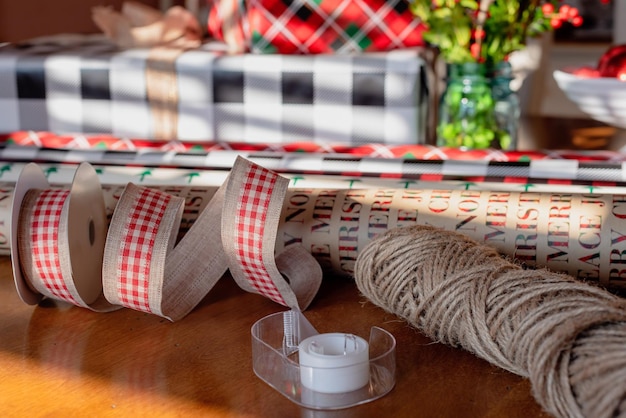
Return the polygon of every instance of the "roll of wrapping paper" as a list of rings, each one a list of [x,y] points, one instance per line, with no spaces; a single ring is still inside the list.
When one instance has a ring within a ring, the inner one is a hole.
[[[607,287],[626,288],[626,194],[593,194],[562,192],[545,193],[523,192],[434,189],[359,189],[352,190],[292,189],[285,202],[277,248],[294,243],[302,243],[326,268],[351,274],[359,251],[374,237],[392,228],[416,224],[429,225],[459,232],[498,249],[501,253],[530,267],[544,267],[569,274],[580,279],[598,282]]]
[[[478,160],[508,162],[548,159],[553,160],[567,159],[583,161],[626,161],[626,154],[618,151],[604,150],[524,150],[505,151],[492,149],[466,150],[455,148],[437,147],[423,144],[397,145],[378,143],[372,143],[360,145],[352,145],[341,143],[318,143],[310,141],[303,141],[278,144],[274,143],[229,142],[208,140],[204,141],[162,140],[122,137],[109,134],[61,134],[45,131],[16,131],[0,134],[0,144],[11,144],[52,149],[73,150],[79,149],[84,150],[94,149],[100,151],[106,150],[129,151],[135,152],[141,150],[186,152],[191,151],[200,152],[223,151],[257,152],[335,154],[346,154],[354,157],[397,158],[410,158],[422,160]],[[610,133],[600,130],[599,136],[610,136]],[[586,136],[593,136],[593,132],[585,132]]]
[[[297,173],[333,175],[349,175],[353,177],[394,177],[414,180],[419,179],[441,180],[448,179],[470,178],[475,181],[496,180],[518,182],[522,179],[546,179],[573,182],[586,182],[590,183],[607,182],[626,186],[626,162],[617,159],[588,161],[571,158],[550,159],[546,158],[533,159],[529,157],[525,159],[519,158],[512,161],[507,157],[500,160],[488,158],[445,159],[444,150],[434,149],[428,158],[425,154],[420,160],[414,156],[384,158],[354,155],[346,153],[325,153],[258,151],[242,149],[220,150],[195,150],[182,151],[174,149],[165,150],[143,149],[125,150],[73,149],[48,148],[40,146],[25,146],[0,143],[0,159],[5,161],[77,163],[86,162],[94,164],[125,166],[132,165],[148,167],[172,167],[202,170],[206,169],[231,170],[235,157],[241,156],[268,169],[281,173]]]
[[[626,188],[611,186],[597,187],[555,184],[446,182],[406,181],[402,179],[366,179],[362,181],[340,176],[310,176],[292,175],[278,230],[277,250],[293,242],[300,242],[328,268],[335,272],[351,274],[355,255],[373,236],[390,228],[414,223],[435,225],[459,231],[496,247],[504,254],[517,259],[529,266],[545,266],[584,279],[595,280],[605,285],[626,288],[624,275],[622,253],[626,248],[626,228],[621,227],[620,222],[626,215]],[[118,199],[128,180],[186,198],[179,236],[184,235],[229,173],[225,171],[201,171],[174,169],[148,169],[141,167],[105,167],[97,168],[103,189],[108,217],[112,214]],[[3,173],[0,186],[0,253],[10,253],[9,231],[11,202],[14,182],[23,165],[13,162]],[[42,165],[51,184],[64,187],[71,183],[75,165]]]

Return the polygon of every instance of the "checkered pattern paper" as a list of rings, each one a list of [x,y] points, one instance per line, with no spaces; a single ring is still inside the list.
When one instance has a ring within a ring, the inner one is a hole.
[[[352,55],[326,54],[311,56],[241,54],[230,55],[204,49],[183,52],[176,60],[178,94],[176,136],[170,140],[239,142],[276,144],[299,142],[353,144],[379,143],[392,145],[426,143],[426,110],[429,106],[426,67],[422,49],[410,49]],[[154,139],[157,124],[151,109],[155,104],[148,99],[145,73],[148,50],[117,51],[109,44],[96,43],[72,47],[55,46],[3,47],[0,51],[0,131],[37,130],[58,133],[110,134],[122,137]]]
[[[230,52],[237,53],[245,52],[249,49],[249,45],[246,34],[247,26],[247,21],[244,20],[245,14],[245,0],[211,0],[212,7],[210,7],[207,25],[208,33],[215,39],[222,40],[227,45]]]
[[[118,275],[117,280],[118,297],[123,306],[142,311],[152,313],[149,296],[151,272],[151,262],[156,239],[162,217],[171,198],[168,194],[156,190],[143,188],[139,194],[125,226],[125,232],[122,236],[124,240],[120,246]]]
[[[354,53],[380,51],[425,45],[422,38],[423,25],[410,13],[408,0],[220,0],[215,2],[209,14],[208,27],[212,36],[226,42],[232,50],[241,51],[249,50],[254,53],[287,54]]]
[[[261,53],[305,54],[326,53],[351,53],[365,51],[380,51],[424,45],[422,39],[422,25],[410,12],[407,0],[247,0],[247,14],[251,35],[250,47],[252,52]]]
[[[35,271],[43,285],[54,297],[76,304],[78,304],[68,288],[63,277],[59,253],[59,226],[65,202],[69,195],[69,190],[51,189],[42,191],[36,200],[31,219],[31,226],[30,241],[35,244],[32,248],[32,257]]]
[[[266,223],[270,199],[276,180],[276,175],[257,166],[252,166],[246,176],[244,186],[238,197],[237,211],[235,215],[235,223],[237,227],[233,232],[233,237],[235,244],[235,256],[242,271],[250,283],[259,293],[280,304],[287,305],[273,281],[271,276],[266,267],[267,260],[263,260],[263,249],[265,234],[264,227]]]

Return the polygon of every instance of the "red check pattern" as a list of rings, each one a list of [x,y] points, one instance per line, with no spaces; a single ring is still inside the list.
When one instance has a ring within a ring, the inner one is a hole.
[[[118,258],[121,262],[117,271],[118,295],[119,299],[124,306],[145,312],[152,313],[149,303],[148,296],[152,251],[160,222],[172,196],[157,190],[144,188],[138,196],[125,227],[124,240],[120,247]]]
[[[241,13],[245,7],[241,5],[245,0],[218,0],[210,9],[209,16],[207,25],[208,31],[214,38],[224,41],[229,47],[230,52],[245,52],[248,48],[248,43],[243,25],[244,19]]]
[[[345,53],[383,51],[400,48],[420,46],[424,45],[421,34],[420,22],[413,16],[406,4],[406,0],[319,0],[315,1],[247,0],[247,11],[251,34],[251,51],[259,53],[303,54],[330,53],[336,52]]]
[[[407,0],[216,0],[210,11],[208,22],[209,33],[216,39],[226,42],[232,50],[242,51],[249,50],[256,53],[300,54],[343,53],[385,51],[400,48],[425,46],[422,36],[424,26],[411,13]]]
[[[238,227],[234,232],[236,258],[250,283],[258,292],[276,302],[286,306],[286,302],[273,282],[271,277],[265,266],[262,252],[265,226],[267,214],[273,189],[276,182],[276,175],[257,166],[253,166],[248,169],[243,189],[239,192],[235,222]]]
[[[42,191],[36,200],[31,221],[31,228],[30,237],[33,248],[32,252],[34,268],[44,286],[49,290],[51,294],[60,299],[76,304],[76,300],[69,291],[62,275],[59,254],[59,224],[64,203],[69,195],[69,190],[50,189]]]

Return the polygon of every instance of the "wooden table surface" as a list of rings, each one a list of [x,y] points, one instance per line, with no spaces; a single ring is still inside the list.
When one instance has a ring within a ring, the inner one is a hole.
[[[364,405],[331,412],[300,408],[264,383],[252,370],[250,328],[257,319],[285,309],[268,299],[242,291],[229,276],[225,276],[193,312],[178,322],[172,323],[156,316],[126,309],[108,313],[95,313],[85,309],[48,301],[39,306],[27,306],[18,297],[13,284],[9,257],[0,257],[0,410],[3,417],[196,417],[386,417],[547,417],[534,400],[527,380],[495,367],[465,351],[432,342],[404,322],[376,307],[361,297],[352,279],[327,277],[319,294],[305,315],[319,332],[350,332],[367,338],[371,326],[379,326],[391,332],[397,340],[397,376],[395,388],[384,397]]]
[[[349,278],[325,277],[321,291],[305,315],[319,332],[348,332],[367,337],[372,326],[379,326],[391,332],[397,340],[397,378],[395,388],[387,395],[368,404],[332,412],[306,410],[294,404],[260,380],[252,370],[250,328],[256,320],[285,309],[260,296],[247,293],[238,288],[230,277],[225,276],[193,312],[178,322],[172,323],[155,316],[126,309],[104,314],[49,301],[37,306],[26,305],[18,297],[14,288],[9,257],[1,256],[0,261],[0,412],[3,417],[191,417],[405,417],[525,417],[548,417],[534,400],[528,380],[495,367],[467,352],[430,341],[406,323],[367,302]],[[599,126],[590,122],[577,123],[538,119],[522,126],[521,149],[541,148],[620,149],[621,143],[614,141],[615,133],[606,131],[576,140],[572,130]]]

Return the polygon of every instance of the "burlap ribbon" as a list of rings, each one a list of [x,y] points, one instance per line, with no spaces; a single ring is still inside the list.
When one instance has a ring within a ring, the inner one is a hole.
[[[178,86],[178,80],[176,68],[176,60],[187,49],[179,48],[155,47],[150,49],[146,62],[145,76],[146,80],[146,95],[150,107],[152,126],[152,135],[154,139],[165,140],[171,140],[178,139],[178,105],[179,101]]]
[[[99,311],[108,310],[122,306],[157,315],[175,321],[185,316],[201,301],[228,269],[242,289],[265,296],[280,304],[296,310],[305,310],[319,289],[323,272],[312,255],[300,246],[292,246],[275,256],[275,244],[280,214],[288,184],[287,179],[239,157],[226,181],[218,190],[188,232],[176,243],[185,200],[155,189],[144,188],[129,183],[121,196],[111,219],[103,251],[102,272],[102,292],[108,306],[81,302],[74,292],[60,291],[56,288],[71,289],[75,284],[73,271],[55,269],[50,280],[33,261],[33,254],[40,254],[44,248],[47,258],[70,259],[67,248],[39,238],[41,225],[34,214],[48,213],[51,208],[55,211],[54,219],[58,219],[51,228],[72,242],[63,221],[68,214],[61,209],[72,197],[67,191],[29,190],[20,206],[17,255],[23,278],[35,293]],[[52,204],[36,200],[41,195],[59,198]]]
[[[92,19],[108,38],[123,49],[150,48],[146,61],[145,76],[147,100],[150,106],[152,125],[152,136],[156,139],[178,139],[178,84],[176,66],[176,60],[183,52],[200,46],[202,41],[202,28],[193,13],[181,6],[173,6],[163,13],[151,7],[135,1],[126,1],[119,12],[108,6],[95,6],[92,10]]]

